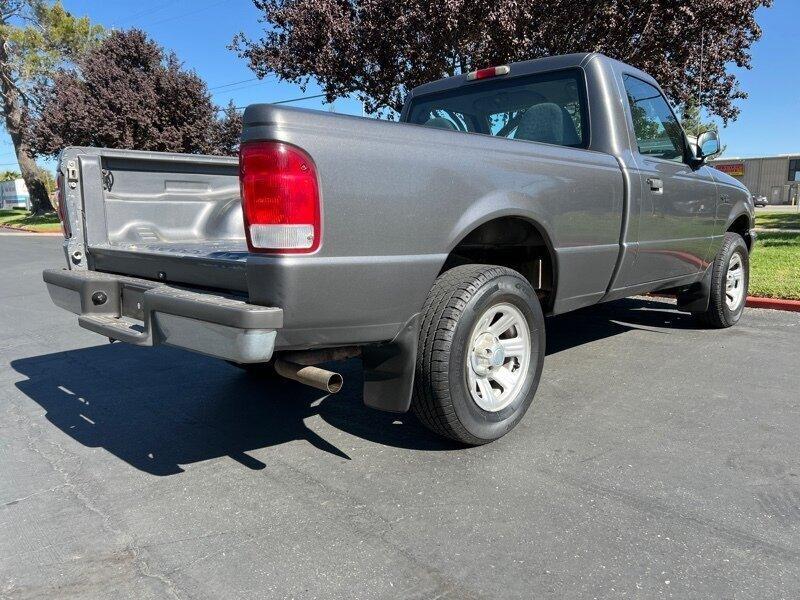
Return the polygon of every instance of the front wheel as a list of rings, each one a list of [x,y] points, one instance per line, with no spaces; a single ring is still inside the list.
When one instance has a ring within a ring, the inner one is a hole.
[[[481,265],[465,265],[448,270],[437,279],[423,308],[412,407],[421,422],[436,433],[466,444],[479,445],[498,439],[512,429],[522,418],[532,402],[542,371],[545,350],[544,319],[535,291],[522,275],[505,267]]]
[[[713,328],[724,328],[731,327],[739,321],[745,306],[749,281],[749,252],[743,238],[738,233],[728,232],[712,266],[712,272],[709,304],[706,311],[692,314],[702,323]]]

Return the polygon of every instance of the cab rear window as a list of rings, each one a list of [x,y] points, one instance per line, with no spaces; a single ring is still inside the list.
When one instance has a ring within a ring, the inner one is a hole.
[[[512,78],[494,79],[465,84],[447,92],[422,96],[412,101],[406,121],[419,125],[469,133],[475,133],[520,140],[540,142],[575,147],[586,147],[588,143],[588,120],[583,75],[578,69],[567,70]]]

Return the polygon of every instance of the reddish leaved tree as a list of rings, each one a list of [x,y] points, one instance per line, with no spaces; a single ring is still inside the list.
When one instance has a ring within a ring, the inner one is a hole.
[[[772,0],[567,0],[545,0],[522,2],[515,0],[253,0],[267,26],[261,39],[253,40],[240,33],[232,44],[260,78],[273,73],[283,79],[304,86],[312,79],[321,85],[329,101],[354,93],[371,113],[385,109],[400,110],[405,92],[418,84],[481,67],[553,55],[595,50],[643,69],[659,80],[676,105],[696,100],[702,87],[702,105],[725,121],[736,118],[739,111],[733,102],[746,97],[728,66],[750,67],[750,47],[762,34],[753,14],[759,7],[772,5]],[[702,77],[700,67],[701,39],[704,47]]]
[[[184,70],[174,54],[168,54],[141,30],[116,31],[78,61],[75,69],[63,69],[56,74],[52,85],[41,91],[43,102],[34,124],[34,149],[38,154],[53,155],[69,144],[129,149],[194,153],[228,153],[224,147],[221,152],[216,143],[221,125],[216,120],[217,109],[211,101],[205,82],[194,72]]]

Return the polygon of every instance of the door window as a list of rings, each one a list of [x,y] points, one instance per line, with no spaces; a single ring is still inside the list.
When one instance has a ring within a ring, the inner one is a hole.
[[[638,149],[640,154],[678,162],[682,162],[685,154],[685,138],[680,124],[663,96],[657,88],[641,80],[626,74],[623,78],[633,123]]]

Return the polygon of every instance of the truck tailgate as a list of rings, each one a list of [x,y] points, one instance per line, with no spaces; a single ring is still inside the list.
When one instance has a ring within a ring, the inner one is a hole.
[[[240,200],[237,158],[86,148],[68,148],[62,153],[60,167],[65,179],[65,211],[72,233],[68,246],[68,260],[74,269],[91,269],[149,279],[247,292],[246,271],[247,252]]]

